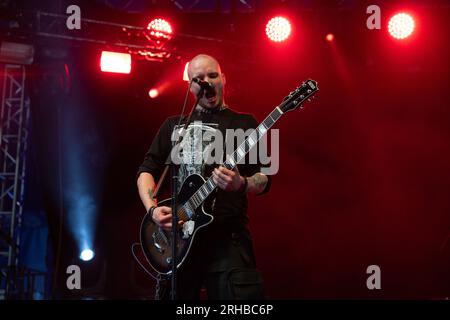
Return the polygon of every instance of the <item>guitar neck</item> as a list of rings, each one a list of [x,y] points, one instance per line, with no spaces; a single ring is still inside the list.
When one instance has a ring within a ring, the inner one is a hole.
[[[233,154],[228,157],[223,166],[232,171],[235,167],[258,142],[283,114],[282,110],[277,106],[246,138],[233,153]],[[211,176],[191,197],[186,203],[189,207],[190,211],[194,210],[201,205],[206,198],[214,191],[217,186]]]

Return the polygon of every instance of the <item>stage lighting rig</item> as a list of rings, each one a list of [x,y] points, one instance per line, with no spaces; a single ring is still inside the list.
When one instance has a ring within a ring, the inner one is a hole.
[[[67,15],[43,12],[37,12],[34,20],[36,25],[29,32],[31,36],[37,36],[43,41],[52,39],[60,39],[72,42],[99,47],[100,50],[104,50],[121,52],[125,52],[148,60],[163,61],[171,57],[175,52],[171,45],[171,41],[173,37],[171,29],[167,29],[167,25],[159,23],[154,25],[150,30],[146,27],[121,24],[112,22],[89,19],[81,19],[81,29],[69,30],[66,26]]]

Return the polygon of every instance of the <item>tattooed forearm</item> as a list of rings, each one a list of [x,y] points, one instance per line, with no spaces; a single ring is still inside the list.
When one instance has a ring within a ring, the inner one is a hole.
[[[149,197],[153,202],[154,200],[154,195],[152,189],[148,189],[148,193]]]
[[[156,205],[156,199],[154,199],[155,195],[153,190],[154,190],[155,185],[154,180],[152,175],[146,172],[142,172],[139,176],[137,180],[137,185],[139,193],[140,198],[147,212],[150,207]]]
[[[248,178],[248,192],[255,193],[257,194],[263,192],[265,188],[268,181],[268,180],[267,176],[261,173],[256,173],[256,174]]]

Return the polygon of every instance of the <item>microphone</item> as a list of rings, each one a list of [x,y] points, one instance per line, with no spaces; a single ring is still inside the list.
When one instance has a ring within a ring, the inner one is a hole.
[[[211,83],[208,82],[200,79],[196,77],[195,77],[191,80],[194,82],[198,84],[203,91],[204,89],[205,95],[207,98],[212,97],[216,94],[215,90]]]

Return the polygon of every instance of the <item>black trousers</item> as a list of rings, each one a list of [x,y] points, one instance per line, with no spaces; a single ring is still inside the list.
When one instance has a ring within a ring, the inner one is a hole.
[[[205,230],[199,230],[187,258],[177,272],[177,298],[181,300],[196,300],[202,298],[200,294],[202,288],[206,289],[206,295],[208,299],[217,300],[263,299],[263,281],[256,267],[252,241],[249,232],[246,228],[242,228],[237,231],[224,231],[206,227]],[[170,277],[161,284],[162,291],[160,295],[161,299],[170,299]]]

